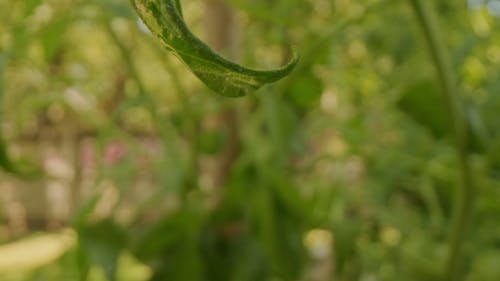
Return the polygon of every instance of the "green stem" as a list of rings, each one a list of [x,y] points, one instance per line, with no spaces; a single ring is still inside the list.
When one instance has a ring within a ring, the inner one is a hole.
[[[469,160],[468,147],[468,138],[465,119],[465,114],[454,72],[446,55],[446,49],[440,33],[436,17],[432,10],[429,1],[423,0],[409,0],[425,35],[436,70],[443,89],[443,94],[451,121],[458,156],[460,171],[460,179],[461,183],[460,188],[456,191],[456,195],[452,217],[452,227],[449,240],[449,249],[445,275],[446,280],[459,280],[458,268],[461,262],[461,250],[468,220],[472,209],[474,193],[474,183],[473,174]]]

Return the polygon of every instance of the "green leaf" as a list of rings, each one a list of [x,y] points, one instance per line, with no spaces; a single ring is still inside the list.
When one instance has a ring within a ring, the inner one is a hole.
[[[1,132],[0,133],[0,167],[4,170],[9,172],[13,172],[14,170],[12,162],[8,156],[7,149],[6,145]],[[3,105],[4,79],[4,72],[7,60],[4,54],[0,55],[0,105]],[[3,109],[4,108],[0,108],[0,114],[2,113]],[[1,118],[0,121],[4,121]]]
[[[398,104],[399,109],[406,113],[415,121],[431,132],[434,137],[439,138],[449,137],[452,134],[449,117],[446,111],[445,102],[442,96],[436,83],[430,80],[425,80],[410,86],[407,90],[403,92]],[[469,151],[482,152],[490,143],[490,138],[488,130],[483,122],[478,110],[471,105],[466,105],[465,120],[468,132],[470,136],[468,147]]]
[[[11,173],[15,173],[16,171],[14,165],[8,155],[6,145],[4,140],[0,137],[0,167],[4,170]]]
[[[292,80],[286,92],[286,93],[297,107],[304,110],[310,109],[317,105],[320,99],[324,89],[323,81],[313,73],[311,69],[307,69],[306,71],[301,72],[301,75],[294,75],[298,78],[292,79]]]
[[[149,265],[155,271],[150,281],[177,280],[204,280],[201,276],[203,271],[201,258],[199,250],[199,237],[201,221],[199,215],[188,208],[184,208],[164,218],[144,231],[144,233],[135,236],[135,240],[131,249],[134,255],[143,262]]]
[[[358,254],[356,247],[356,242],[361,232],[362,225],[360,221],[354,218],[348,218],[344,220],[335,224],[334,230],[335,234],[335,239],[334,248],[336,257],[335,262],[337,270],[339,274],[343,274],[347,270],[348,262],[353,262]]]
[[[441,138],[447,136],[451,133],[449,124],[450,123],[445,106],[445,102],[442,96],[436,83],[430,80],[424,80],[412,85],[402,94],[401,98],[398,102],[398,107],[404,112],[410,116],[413,120],[422,125],[432,133],[436,137]]]
[[[294,68],[298,61],[298,56],[295,51],[290,63],[280,68],[272,70],[257,70],[246,68],[223,58],[212,50],[192,33],[184,22],[181,11],[180,0],[130,0],[143,21],[151,31],[155,35],[160,39],[164,46],[178,56],[193,72],[202,81],[211,89],[217,93],[224,96],[233,97],[243,96],[256,90],[266,84],[275,82],[287,76]]]
[[[200,152],[207,154],[215,154],[219,152],[224,146],[225,141],[227,140],[228,134],[227,130],[219,129],[215,129],[204,132],[200,134],[198,143]]]
[[[51,62],[60,50],[61,50],[65,32],[69,27],[72,21],[72,17],[69,15],[61,16],[57,18],[53,21],[46,25],[40,33],[40,36],[44,51],[45,58],[47,62]]]
[[[79,240],[82,249],[92,263],[101,266],[109,280],[116,280],[116,275],[118,260],[122,251],[127,244],[127,235],[126,230],[115,222],[109,219],[96,223],[97,224],[82,227],[79,231]]]
[[[27,178],[35,178],[41,176],[42,172],[40,168],[26,161],[21,160],[15,161],[12,160],[8,153],[8,146],[1,131],[0,132],[0,169],[10,173],[23,176]],[[4,54],[0,54],[0,122],[4,121],[3,120],[3,102],[5,87],[5,79],[4,75],[7,64],[8,57]]]

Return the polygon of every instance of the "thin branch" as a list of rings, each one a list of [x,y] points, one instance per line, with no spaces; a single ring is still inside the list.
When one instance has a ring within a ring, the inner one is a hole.
[[[436,17],[432,10],[429,1],[423,0],[409,0],[420,25],[425,35],[436,70],[443,89],[442,93],[445,99],[452,126],[459,163],[461,184],[459,188],[456,192],[452,221],[452,227],[449,240],[449,249],[445,275],[446,280],[460,280],[458,271],[462,258],[461,250],[468,220],[470,216],[474,199],[474,184],[473,173],[470,164],[468,150],[468,137],[465,119],[465,113],[454,72],[447,57],[447,52],[442,39]]]

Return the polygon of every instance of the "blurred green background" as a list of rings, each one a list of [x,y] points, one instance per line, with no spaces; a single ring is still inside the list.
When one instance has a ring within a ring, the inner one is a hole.
[[[249,96],[237,99],[221,98],[206,88],[178,59],[162,49],[139,20],[128,0],[0,0],[0,189],[0,281],[39,281],[216,281],[449,280],[449,261],[456,259],[454,280],[500,281],[500,0],[430,1],[458,86],[468,136],[467,159],[475,185],[465,201],[471,203],[457,240],[461,249],[450,257],[456,203],[460,201],[462,171],[439,78],[424,35],[409,1],[349,0],[182,0],[185,18],[192,31],[225,57],[249,67],[268,69],[286,62],[293,44],[301,52],[301,61],[292,75]]]

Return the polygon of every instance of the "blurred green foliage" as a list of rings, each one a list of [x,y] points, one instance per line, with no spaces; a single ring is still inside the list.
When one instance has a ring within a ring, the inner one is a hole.
[[[176,58],[165,51],[139,21],[128,0],[28,0],[16,1],[0,0],[0,80],[1,116],[0,163],[4,170],[26,177],[15,165],[21,159],[42,165],[42,157],[17,142],[21,138],[39,141],[36,150],[42,151],[43,130],[87,136],[97,144],[96,175],[88,192],[74,202],[70,225],[78,234],[77,244],[54,263],[9,277],[0,274],[1,280],[152,280],[156,281],[333,280],[444,280],[454,197],[458,184],[460,169],[451,137],[450,122],[430,55],[408,1],[360,0],[227,0],[241,25],[236,35],[240,63],[260,69],[279,64],[289,57],[288,45],[297,45],[302,57],[295,71],[287,78],[240,99],[224,99],[213,94]],[[456,1],[432,0],[459,85],[471,142],[469,150],[472,168],[477,184],[475,203],[464,239],[460,262],[460,279],[470,281],[497,281],[500,277],[500,78],[500,19],[496,17],[499,1]],[[183,0],[183,13],[191,30],[206,40],[204,17],[213,1]],[[136,178],[146,177],[148,184],[138,184]],[[3,172],[1,181],[14,176]],[[147,268],[144,274],[134,274],[142,268]],[[36,174],[46,180],[51,176]]]

